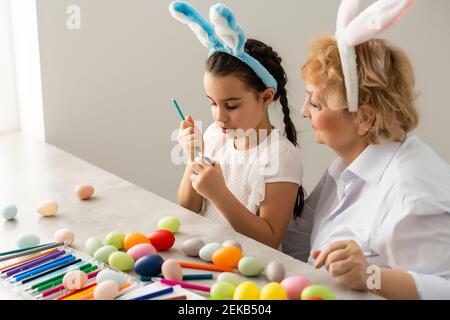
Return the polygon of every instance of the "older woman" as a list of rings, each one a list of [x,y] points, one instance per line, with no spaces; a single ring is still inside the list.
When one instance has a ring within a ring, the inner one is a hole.
[[[371,39],[355,46],[357,67],[357,110],[351,110],[350,96],[347,60],[344,66],[341,59],[348,59],[343,53],[339,43],[334,37],[322,37],[314,42],[308,59],[302,69],[302,75],[307,84],[307,97],[300,113],[311,121],[317,143],[326,144],[339,156],[330,166],[309,197],[300,216],[292,220],[283,241],[283,250],[294,257],[304,259],[308,250],[309,262],[317,268],[324,267],[335,280],[344,286],[357,290],[369,290],[386,298],[397,299],[450,299],[450,167],[426,144],[410,133],[418,124],[418,114],[415,107],[414,76],[410,61],[404,53],[383,40]]]

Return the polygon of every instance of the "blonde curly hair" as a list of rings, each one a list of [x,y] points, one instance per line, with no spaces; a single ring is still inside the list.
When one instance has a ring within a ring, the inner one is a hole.
[[[415,92],[415,81],[414,72],[410,60],[403,51],[391,45],[386,40],[374,39],[356,46],[359,86],[359,106],[366,105],[372,107],[375,115],[371,130],[366,136],[368,143],[377,143],[377,139],[381,134],[393,141],[403,142],[407,134],[418,126],[419,118],[415,103],[417,96]],[[351,114],[348,110],[345,86],[338,47],[335,38],[327,35],[316,40],[312,43],[309,57],[301,70],[301,74],[304,80],[312,84],[317,88],[318,98],[322,105],[332,109],[342,110],[347,113],[353,115],[355,121],[359,121],[360,112]]]

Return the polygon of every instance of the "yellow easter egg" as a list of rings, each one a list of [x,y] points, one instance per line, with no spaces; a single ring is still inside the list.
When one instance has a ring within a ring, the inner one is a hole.
[[[260,291],[257,285],[254,283],[250,281],[244,281],[236,287],[233,297],[234,300],[258,300],[260,295]]]
[[[287,293],[286,291],[280,283],[272,282],[263,287],[261,291],[260,300],[286,300],[287,298]]]

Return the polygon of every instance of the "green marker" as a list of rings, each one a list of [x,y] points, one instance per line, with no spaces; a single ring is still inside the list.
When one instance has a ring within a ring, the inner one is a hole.
[[[172,99],[171,101],[172,105],[175,109],[182,120],[185,121],[186,119],[176,99]],[[195,148],[195,152],[201,157],[214,166],[214,161],[203,155],[201,150],[199,146],[196,146]]]

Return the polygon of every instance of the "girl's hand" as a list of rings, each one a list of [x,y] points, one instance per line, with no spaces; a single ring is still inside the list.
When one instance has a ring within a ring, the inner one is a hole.
[[[322,251],[311,251],[311,257],[316,260],[314,266],[316,268],[326,267],[331,276],[340,284],[349,288],[360,291],[367,291],[368,289],[367,280],[369,276],[367,272],[369,265],[359,245],[354,240],[350,240],[346,241],[338,241],[330,245]]]
[[[179,144],[181,145],[187,157],[191,162],[194,160],[196,152],[195,150],[198,146],[203,152],[203,138],[201,133],[199,129],[195,127],[195,123],[191,116],[187,116],[185,121],[181,121],[178,137]]]
[[[194,173],[190,177],[192,184],[193,188],[202,196],[212,202],[223,194],[227,189],[221,168],[219,163],[216,162],[212,165],[200,158],[195,158],[196,161],[191,163],[190,166]]]

